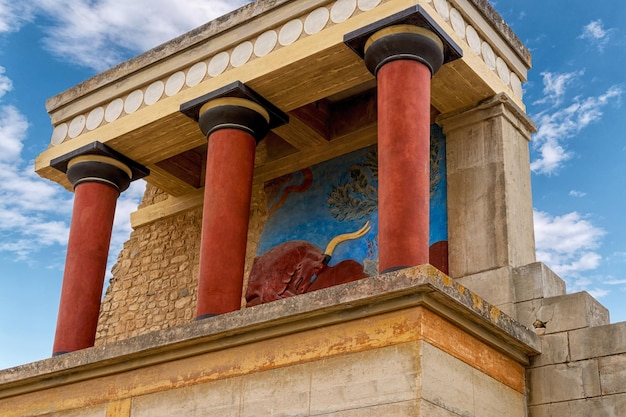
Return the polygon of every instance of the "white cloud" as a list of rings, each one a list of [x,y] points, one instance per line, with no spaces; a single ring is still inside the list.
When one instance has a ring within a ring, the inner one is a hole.
[[[601,51],[605,47],[608,42],[610,38],[610,34],[613,30],[605,30],[602,20],[600,19],[592,21],[583,27],[582,33],[579,38],[591,41],[593,45],[598,47]]]
[[[618,86],[612,86],[602,95],[583,98],[575,97],[570,104],[564,107],[551,108],[533,116],[538,128],[537,132],[534,137],[533,147],[538,151],[539,157],[531,162],[531,169],[538,174],[551,174],[555,172],[562,166],[564,162],[571,158],[572,153],[566,150],[563,142],[575,136],[591,124],[600,120],[603,115],[603,108],[613,102],[619,103],[623,90]],[[560,89],[565,83],[558,87],[550,87],[547,91],[554,91],[555,98],[564,95]],[[544,85],[546,79],[544,76]]]
[[[40,13],[44,13],[55,23],[46,28],[47,36],[44,40],[46,47],[56,55],[81,65],[98,70],[102,70],[116,64],[126,57],[149,49],[210,21],[247,3],[247,0],[187,0],[183,3],[167,0],[136,0],[130,1],[108,0],[34,0]]]
[[[569,193],[569,196],[580,198],[584,197],[588,194],[587,193],[580,191],[575,190],[571,190]]]
[[[568,73],[561,73],[541,72],[544,87],[543,90],[544,97],[533,104],[542,104],[548,102],[556,104],[560,103],[561,100],[565,93],[568,86],[579,78],[584,74],[584,70],[580,70],[580,71]]]
[[[19,30],[22,24],[32,18],[32,6],[29,2],[10,0],[0,0],[0,33],[5,33]]]
[[[588,289],[592,282],[587,278],[582,276],[581,273],[591,271],[599,267],[602,260],[601,255],[596,251],[600,245],[600,240],[605,235],[605,231],[595,225],[575,211],[561,216],[553,216],[547,213],[534,210],[535,237],[537,254],[537,260],[543,262],[568,282],[568,286],[571,291]]]

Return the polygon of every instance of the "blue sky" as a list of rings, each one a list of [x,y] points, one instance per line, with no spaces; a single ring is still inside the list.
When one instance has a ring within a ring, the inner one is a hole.
[[[33,173],[33,158],[48,146],[52,130],[44,107],[46,99],[107,68],[244,4],[245,0],[187,0],[183,3],[172,0],[28,0],[24,2],[0,0],[0,369],[49,357],[53,340],[73,194]],[[612,321],[626,321],[626,272],[626,222],[624,218],[626,166],[626,120],[624,114],[626,51],[626,6],[619,2],[593,2],[582,0],[496,0],[494,5],[532,53],[534,67],[524,88],[527,110],[539,128],[531,145],[533,200],[538,257],[567,280],[569,292],[588,290],[610,308]],[[138,182],[119,201],[109,265],[112,265],[130,230],[128,214],[135,209],[144,187]]]

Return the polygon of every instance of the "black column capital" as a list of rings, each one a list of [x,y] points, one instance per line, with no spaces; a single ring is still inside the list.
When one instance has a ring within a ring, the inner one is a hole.
[[[414,6],[398,13],[345,35],[343,42],[363,58],[368,69],[375,75],[385,63],[395,60],[416,60],[427,66],[434,75],[444,63],[460,58],[462,54],[461,48],[452,41],[442,28],[419,6]]]
[[[200,128],[204,135],[208,137],[214,131],[225,128],[232,128],[246,131],[256,139],[257,143],[265,137],[269,130],[289,122],[288,116],[257,93],[239,81],[237,81],[191,101],[184,103],[179,107],[181,112],[199,123]]]
[[[65,173],[68,179],[75,189],[81,183],[92,182],[97,182],[109,185],[121,192],[127,189],[132,181],[145,177],[149,174],[149,169],[133,161],[99,142],[93,142],[52,160],[50,165],[60,171]]]

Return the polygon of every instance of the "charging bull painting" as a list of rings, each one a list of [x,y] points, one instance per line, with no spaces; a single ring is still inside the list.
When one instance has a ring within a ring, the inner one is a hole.
[[[360,279],[378,273],[377,218],[378,171],[376,147],[373,146],[279,178],[267,183],[265,188],[268,199],[268,218],[260,239],[255,260],[249,277],[246,295],[247,305],[251,306],[301,294]],[[447,272],[447,217],[445,185],[445,143],[443,135],[437,126],[433,126],[431,133],[431,221],[430,229],[431,251],[431,264]]]

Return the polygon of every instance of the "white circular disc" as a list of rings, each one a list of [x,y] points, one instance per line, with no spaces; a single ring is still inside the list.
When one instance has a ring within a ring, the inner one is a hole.
[[[254,54],[259,57],[264,56],[268,54],[273,50],[277,43],[278,36],[275,30],[269,30],[260,35],[256,40],[254,46]]]
[[[186,85],[190,87],[197,85],[203,80],[207,72],[207,66],[205,62],[198,62],[191,67],[187,73],[186,78]]]
[[[67,123],[60,123],[62,124],[56,126],[53,131],[51,139],[51,143],[54,147],[62,143],[66,138],[68,130],[68,126]]]
[[[74,118],[70,123],[68,131],[68,135],[70,138],[74,138],[80,135],[84,129],[86,121],[86,119],[84,115],[79,115]]]
[[[228,65],[230,60],[228,52],[220,52],[211,59],[208,66],[208,72],[209,76],[214,77],[224,72]]]
[[[337,0],[331,9],[330,16],[332,22],[336,23],[340,23],[345,21],[353,14],[356,9],[356,0]]]
[[[125,101],[124,108],[125,113],[131,114],[138,110],[141,105],[143,101],[143,90],[135,90],[129,94]]]
[[[466,28],[466,38],[469,45],[473,52],[480,56],[481,53],[481,41],[479,36],[476,30],[469,24]]]
[[[246,41],[236,46],[232,52],[230,62],[233,67],[239,67],[245,64],[250,58],[252,54],[253,50],[253,46],[251,42]]]
[[[145,91],[144,96],[144,103],[147,105],[151,105],[157,102],[162,96],[164,92],[164,83],[161,81],[156,81],[149,86]]]
[[[183,71],[178,71],[169,77],[165,84],[165,93],[168,97],[177,94],[182,88],[185,82],[185,75]]]
[[[465,23],[463,18],[460,12],[456,8],[451,8],[450,13],[450,21],[453,28],[455,32],[460,38],[465,39]]]
[[[109,123],[114,121],[121,115],[123,108],[124,104],[122,98],[117,98],[107,105],[104,118]]]
[[[448,21],[450,18],[450,13],[449,6],[446,0],[434,0],[434,4],[435,8],[440,16],[445,20]]]
[[[495,54],[493,50],[490,45],[486,42],[482,42],[482,53],[484,61],[490,69],[494,70],[496,67],[496,63]]]
[[[510,83],[514,94],[519,98],[523,98],[523,90],[522,83],[520,79],[516,74],[512,72],[510,75]]]
[[[300,36],[302,32],[303,28],[303,23],[298,19],[294,19],[285,24],[281,29],[279,33],[278,39],[280,44],[284,46],[290,45],[297,40]]]
[[[371,10],[378,6],[380,4],[381,0],[358,0],[358,8],[362,11],[366,11]]]
[[[502,58],[498,57],[497,56],[496,63],[496,69],[499,76],[503,82],[507,85],[509,84],[510,80],[510,71],[506,63]]]
[[[86,122],[86,128],[89,130],[93,130],[100,126],[104,118],[104,108],[102,107],[95,108],[88,114]]]
[[[304,31],[309,35],[317,33],[323,29],[326,25],[329,19],[329,13],[328,9],[324,7],[320,7],[309,14],[305,20],[304,27]]]

